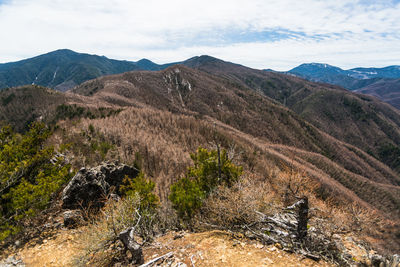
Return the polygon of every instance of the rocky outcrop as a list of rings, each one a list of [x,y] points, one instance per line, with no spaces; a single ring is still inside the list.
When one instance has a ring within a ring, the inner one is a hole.
[[[110,192],[111,188],[115,188],[114,193],[117,192],[125,176],[136,177],[139,172],[136,168],[124,164],[112,163],[105,163],[93,168],[82,168],[72,179],[62,192],[62,200],[63,202],[62,207],[65,209],[72,209],[92,207],[95,208],[103,206],[105,198]]]

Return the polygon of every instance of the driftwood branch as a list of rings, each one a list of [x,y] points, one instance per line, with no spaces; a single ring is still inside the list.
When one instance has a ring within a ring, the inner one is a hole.
[[[158,257],[146,263],[139,266],[140,267],[145,267],[150,266],[160,260],[163,259],[171,257],[173,254],[173,252],[170,252],[166,254]]]
[[[195,265],[193,261],[193,259],[194,255],[191,255],[190,259],[192,266],[193,267],[195,267]]]

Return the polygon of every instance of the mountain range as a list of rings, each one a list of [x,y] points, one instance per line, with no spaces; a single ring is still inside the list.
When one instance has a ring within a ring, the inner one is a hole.
[[[143,59],[136,62],[115,60],[101,56],[79,53],[66,49],[61,49],[42,55],[21,61],[8,63],[0,64],[0,89],[5,88],[18,86],[32,84],[53,88],[60,91],[65,91],[87,80],[95,78],[104,75],[114,74],[134,70],[161,70],[169,65],[159,65],[154,63],[147,59]]]
[[[16,62],[6,63],[0,64],[0,90],[6,88],[31,84],[43,86],[61,91],[66,91],[88,80],[96,78],[104,75],[116,74],[136,70],[158,71],[178,63],[182,63],[189,66],[196,57],[183,62],[179,62],[164,64],[157,64],[147,59],[143,59],[136,62],[130,61],[115,60],[102,56],[79,53],[66,49],[62,49],[32,58]],[[290,75],[294,75],[312,81],[338,85],[347,89],[360,93],[374,96],[392,105],[397,108],[400,108],[400,99],[398,95],[400,92],[400,88],[396,79],[400,79],[400,66],[391,66],[383,68],[355,68],[346,70],[326,64],[314,63],[300,65],[285,73]],[[272,70],[266,70],[272,72]]]
[[[392,105],[397,108],[400,108],[400,101],[397,96],[400,92],[400,88],[398,80],[400,77],[400,66],[390,66],[382,68],[356,68],[345,70],[328,64],[314,63],[310,63],[306,64],[302,64],[290,70],[286,73],[300,77],[312,81],[337,85],[350,90],[365,94],[372,95]]]
[[[307,64],[302,64],[288,71],[288,73],[294,74],[305,78],[319,82],[333,83],[349,89],[357,89],[364,85],[365,87],[366,83],[373,81],[370,79],[381,79],[386,78],[391,79],[395,79],[400,77],[400,66],[390,66],[382,68],[355,68],[347,70],[344,70],[338,67],[332,66],[328,64],[314,63],[305,63]],[[354,81],[368,80],[364,84],[360,82],[358,83]]]

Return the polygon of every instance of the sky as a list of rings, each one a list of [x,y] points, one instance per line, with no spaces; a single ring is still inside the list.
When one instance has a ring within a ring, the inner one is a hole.
[[[180,61],[199,55],[209,55],[225,60],[260,69],[288,70],[302,63],[316,62],[330,64],[346,69],[354,67],[382,67],[392,65],[400,65],[400,0],[266,0],[205,0],[199,1],[181,0],[20,0],[0,0],[0,63],[15,61],[35,56],[55,50],[67,48],[77,52],[101,55],[115,59],[136,61],[142,58],[147,58],[159,64]]]

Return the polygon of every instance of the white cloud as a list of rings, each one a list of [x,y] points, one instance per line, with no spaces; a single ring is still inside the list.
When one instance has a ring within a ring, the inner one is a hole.
[[[400,40],[400,3],[394,4],[390,1],[381,1],[363,5],[364,1],[342,0],[305,0],[301,1],[291,0],[205,0],[201,1],[179,0],[111,0],[107,1],[81,0],[14,0],[0,6],[0,62],[17,60],[62,48],[68,48],[76,51],[104,55],[113,58],[135,60],[145,57],[160,63],[182,60],[195,55],[208,54],[257,68],[288,69],[303,62],[317,61],[345,67],[396,64],[400,64]],[[286,39],[272,41],[264,39],[235,42],[234,38],[230,39],[231,43],[219,42],[218,38],[224,39],[229,32],[268,31],[298,32],[300,34]]]

